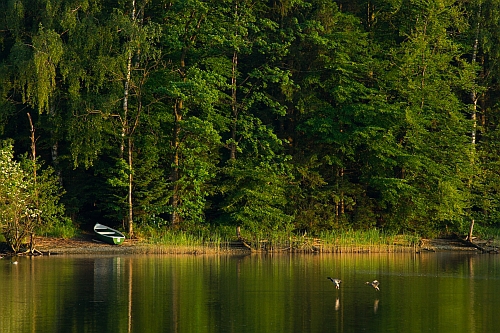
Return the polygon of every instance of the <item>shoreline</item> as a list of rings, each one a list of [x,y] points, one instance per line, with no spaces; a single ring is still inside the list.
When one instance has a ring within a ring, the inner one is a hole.
[[[435,252],[490,253],[494,254],[498,253],[498,245],[486,241],[480,242],[468,243],[460,239],[421,239],[418,246],[392,245],[344,245],[312,248],[307,250],[290,248],[258,251],[236,245],[232,242],[221,247],[201,246],[180,246],[151,244],[134,239],[126,239],[122,245],[110,245],[96,240],[90,235],[86,235],[70,239],[47,237],[35,237],[37,255],[71,255],[75,254],[96,255],[141,254],[186,254],[190,255],[209,254],[235,254],[270,253],[274,254],[281,253],[301,253],[305,254],[332,253],[412,253]],[[5,245],[0,253],[7,256],[18,255],[34,255],[28,252],[15,254],[6,251]]]

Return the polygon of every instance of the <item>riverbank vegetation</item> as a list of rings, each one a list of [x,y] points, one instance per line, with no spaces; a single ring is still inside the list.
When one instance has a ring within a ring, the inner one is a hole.
[[[467,236],[472,221],[480,232],[495,234],[500,227],[500,157],[499,78],[500,33],[496,0],[450,1],[363,0],[349,1],[131,0],[119,1],[71,0],[1,1],[0,5],[0,130],[6,170],[14,170],[0,186],[0,228],[16,250],[20,240],[38,233],[73,235],[79,230],[90,231],[96,221],[124,230],[128,237],[147,237],[152,242],[218,242],[227,237],[221,230],[239,230],[251,246],[295,246],[294,239],[317,239],[334,244],[378,241],[393,244],[398,236],[413,244],[415,235],[422,237],[454,233]]]

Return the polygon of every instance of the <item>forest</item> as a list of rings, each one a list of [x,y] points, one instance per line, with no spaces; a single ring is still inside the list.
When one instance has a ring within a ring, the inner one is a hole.
[[[2,144],[0,163],[0,226],[8,231],[18,224],[54,226],[68,224],[84,229],[98,222],[120,227],[131,236],[140,228],[191,230],[225,226],[257,233],[283,232],[314,235],[326,230],[378,230],[425,235],[446,232],[465,233],[471,223],[494,229],[500,227],[500,84],[500,0],[271,0],[6,0],[0,2],[0,137]]]

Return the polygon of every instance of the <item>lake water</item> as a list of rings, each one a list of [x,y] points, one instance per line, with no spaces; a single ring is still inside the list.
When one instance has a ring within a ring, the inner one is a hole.
[[[449,253],[424,253],[417,254],[258,255],[238,256],[178,256],[156,255],[97,257],[73,256],[48,256],[18,259],[19,264],[13,265],[8,258],[0,259],[0,333],[109,332],[180,332],[207,333],[236,332],[450,332],[500,332],[500,255]],[[380,280],[380,292],[363,283],[374,279]],[[343,279],[338,291],[327,276]]]

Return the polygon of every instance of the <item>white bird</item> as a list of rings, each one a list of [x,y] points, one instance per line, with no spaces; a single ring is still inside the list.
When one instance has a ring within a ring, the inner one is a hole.
[[[343,282],[339,279],[334,279],[330,277],[327,277],[327,279],[328,279],[334,283],[336,287],[336,289],[339,289],[340,287],[340,283]]]
[[[371,281],[373,282],[367,282],[364,284],[370,285],[378,291],[380,290],[379,287],[379,283],[380,285],[379,281],[375,280]]]

